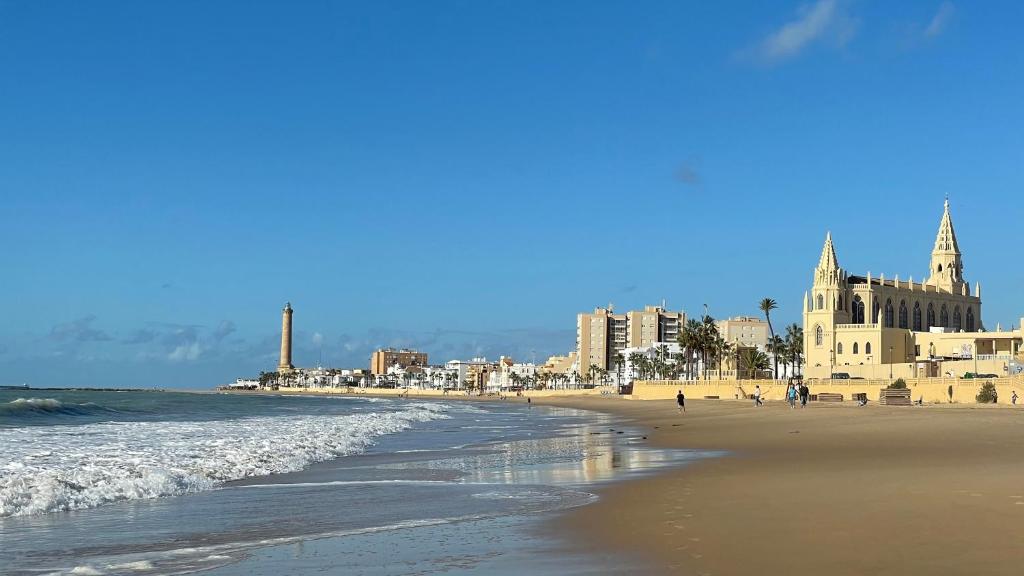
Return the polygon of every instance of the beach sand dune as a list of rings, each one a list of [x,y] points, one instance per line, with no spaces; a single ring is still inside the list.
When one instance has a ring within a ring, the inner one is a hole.
[[[730,456],[700,461],[684,468],[606,487],[598,503],[572,511],[556,528],[574,533],[593,554],[624,553],[650,559],[652,574],[789,574],[796,575],[1023,574],[1024,565],[1024,407],[967,405],[896,407],[813,404],[796,411],[779,402],[759,408],[733,401],[693,401],[685,415],[678,414],[673,401],[639,402],[605,398],[559,398],[539,402],[614,413],[642,429],[652,446],[728,450]]]

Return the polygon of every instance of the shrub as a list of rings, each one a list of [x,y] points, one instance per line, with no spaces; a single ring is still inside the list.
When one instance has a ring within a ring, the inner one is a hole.
[[[887,387],[889,389],[906,389],[907,385],[904,379],[898,378]]]
[[[990,382],[986,382],[981,386],[975,400],[979,403],[993,403],[997,402],[997,393],[994,384]]]

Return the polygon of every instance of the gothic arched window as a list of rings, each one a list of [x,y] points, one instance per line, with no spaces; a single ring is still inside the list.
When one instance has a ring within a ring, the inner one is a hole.
[[[930,329],[932,327],[936,325],[935,320],[935,312],[933,303],[929,303],[927,310],[927,322],[926,329]]]
[[[885,307],[884,324],[885,327],[890,328],[894,326],[894,310],[891,299],[887,299]]]
[[[844,305],[844,301],[842,295],[841,295],[839,296],[838,297],[838,302],[837,309],[840,310],[845,310]]]
[[[821,325],[817,325],[815,329],[815,342],[816,346],[821,346],[823,343],[823,329]]]
[[[853,343],[852,353],[854,354],[858,354],[858,343],[856,342]]]
[[[873,301],[872,314],[870,320],[874,323],[878,322],[880,310],[881,310],[881,306],[877,298],[874,298]]]
[[[908,319],[908,309],[905,300],[901,300],[899,311],[899,328],[904,329],[909,328]]]
[[[823,310],[824,308],[824,298],[822,294],[818,294],[816,298],[816,306],[817,310]]]
[[[947,307],[945,303],[943,303],[940,310],[940,321],[939,325],[943,327],[949,327],[949,315]]]
[[[954,309],[953,314],[953,323],[952,325],[954,329],[958,331],[961,329],[962,323],[961,310],[958,304]]]
[[[975,320],[973,311],[971,307],[968,307],[966,314],[966,332],[975,332]]]
[[[859,295],[855,295],[851,304],[851,322],[854,324],[864,324],[864,309],[865,311],[864,303]]]
[[[915,302],[914,306],[913,315],[913,331],[922,331],[922,316],[920,304],[919,302]]]
[[[837,354],[841,355],[842,353],[843,355],[843,346],[841,342],[837,344]]]
[[[871,344],[870,342],[866,342],[865,345],[865,354],[871,354]]]

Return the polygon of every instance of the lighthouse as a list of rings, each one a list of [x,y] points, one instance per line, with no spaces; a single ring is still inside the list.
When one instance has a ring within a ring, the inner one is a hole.
[[[278,367],[278,372],[287,372],[293,370],[292,359],[292,319],[293,311],[289,303],[286,303],[282,313],[282,327],[281,338],[280,359]]]

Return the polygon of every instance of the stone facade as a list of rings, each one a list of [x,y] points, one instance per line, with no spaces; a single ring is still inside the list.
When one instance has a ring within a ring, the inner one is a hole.
[[[973,294],[963,276],[963,263],[947,200],[930,260],[929,271],[923,282],[893,278],[851,275],[839,265],[831,234],[827,234],[810,292],[804,294],[803,310],[805,339],[806,377],[827,378],[834,373],[847,373],[854,377],[906,376],[911,377],[930,375],[940,370],[936,364],[941,361],[990,360],[992,355],[1014,356],[1020,344],[1020,331],[984,333],[980,284],[976,285]]]

